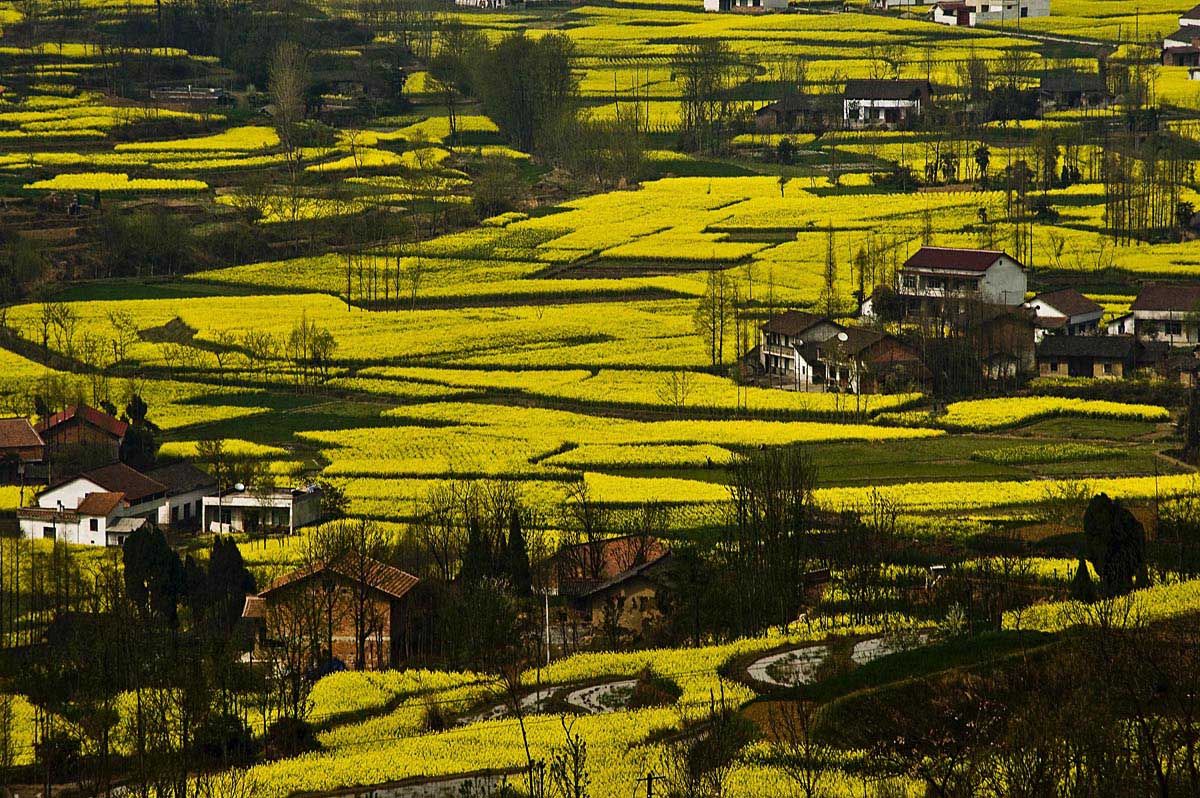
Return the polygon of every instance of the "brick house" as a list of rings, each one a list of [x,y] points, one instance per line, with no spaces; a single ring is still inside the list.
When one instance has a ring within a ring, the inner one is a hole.
[[[129,427],[127,423],[97,409],[84,405],[68,407],[40,421],[35,429],[46,443],[48,460],[58,463],[74,459],[69,454],[86,452],[86,456],[78,459],[95,463],[116,462],[120,459],[120,451]]]
[[[11,484],[23,484],[31,478],[30,470],[40,466],[45,458],[45,443],[28,419],[23,417],[0,418],[0,485]]]
[[[1162,63],[1166,66],[1200,66],[1200,6],[1196,6],[1179,17],[1179,30],[1164,38],[1162,48]]]
[[[259,646],[271,646],[272,613],[304,612],[315,606],[321,609],[324,651],[353,669],[378,670],[398,667],[407,657],[407,631],[411,624],[409,594],[419,581],[417,577],[372,558],[347,555],[332,562],[320,563],[291,572],[277,579],[256,596],[247,596],[243,617],[260,625]],[[357,662],[357,642],[359,631],[365,636],[365,662]],[[360,608],[359,598],[365,599]]]

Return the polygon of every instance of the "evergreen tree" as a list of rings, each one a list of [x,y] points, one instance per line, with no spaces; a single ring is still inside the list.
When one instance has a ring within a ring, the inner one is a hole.
[[[514,593],[519,596],[529,596],[532,592],[532,583],[531,570],[526,541],[523,531],[519,510],[515,508],[511,511],[507,551],[508,574]]]
[[[176,552],[170,548],[162,531],[145,524],[127,539],[122,551],[126,595],[136,607],[144,620],[158,620],[173,628],[178,624],[177,610],[179,601],[185,590],[184,569]]]
[[[492,572],[492,555],[489,547],[484,537],[479,519],[476,515],[468,521],[468,536],[459,574],[459,580],[468,585],[477,585]]]

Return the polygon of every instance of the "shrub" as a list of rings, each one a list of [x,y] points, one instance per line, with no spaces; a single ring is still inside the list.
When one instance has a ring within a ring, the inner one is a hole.
[[[271,759],[289,758],[320,749],[320,745],[316,738],[311,724],[302,719],[285,717],[276,721],[268,728],[263,741],[264,754]]]
[[[628,708],[632,710],[646,708],[672,705],[682,696],[682,689],[673,681],[655,673],[649,668],[644,668],[639,673],[628,703]]]

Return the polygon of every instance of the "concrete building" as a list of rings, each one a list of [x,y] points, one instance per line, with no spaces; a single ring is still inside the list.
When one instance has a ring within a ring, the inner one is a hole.
[[[705,12],[726,12],[761,13],[786,10],[789,6],[788,0],[703,0],[703,7]]]
[[[155,520],[166,500],[167,487],[122,463],[88,471],[48,488],[38,495],[37,507],[20,509],[17,514],[22,536],[29,539],[48,538],[76,544],[102,546],[123,545],[127,536],[147,522]]]
[[[1130,312],[1111,321],[1108,326],[1108,335],[1134,335],[1143,340],[1161,341],[1172,346],[1185,346],[1200,343],[1200,284],[1189,284],[1156,283],[1145,286],[1131,305]]]
[[[1039,294],[1024,304],[1035,311],[1040,331],[1039,339],[1046,333],[1062,333],[1070,336],[1091,334],[1099,331],[1099,324],[1103,314],[1103,309],[1100,305],[1084,296],[1076,289],[1069,288]]]
[[[239,485],[232,492],[202,497],[201,529],[216,533],[281,531],[286,530],[289,534],[298,528],[320,521],[322,493],[316,485],[301,489],[289,488],[271,488],[259,491]]]
[[[157,523],[161,526],[169,526],[180,529],[200,529],[204,496],[211,496],[217,489],[216,481],[204,471],[189,463],[181,462],[152,468],[146,472],[147,476],[164,485],[167,489],[165,503],[159,508]]]
[[[942,303],[952,299],[971,300],[993,305],[1018,306],[1024,302],[1027,289],[1027,277],[1025,267],[1002,251],[930,247],[922,247],[907,260],[898,273],[896,292],[909,305],[925,305]]]
[[[934,5],[933,22],[954,26],[1001,25],[1019,25],[1022,19],[1051,16],[1050,0],[945,0]]]

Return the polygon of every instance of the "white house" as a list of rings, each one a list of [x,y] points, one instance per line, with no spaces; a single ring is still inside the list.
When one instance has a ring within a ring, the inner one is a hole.
[[[89,471],[48,488],[38,495],[38,507],[20,509],[17,515],[23,538],[50,538],[83,545],[122,545],[128,535],[148,521],[157,518],[160,507],[165,503],[167,490],[164,485],[123,464],[118,463]]]
[[[456,6],[467,8],[475,8],[489,10],[504,9],[510,6],[508,0],[454,0]]]
[[[769,11],[787,10],[789,6],[788,0],[703,0],[703,7],[705,12],[736,12],[759,13]]]
[[[931,86],[927,80],[892,80],[852,79],[847,81],[846,88],[843,94],[843,119],[848,127],[895,126],[920,116],[931,103]]]
[[[1180,29],[1164,38],[1162,49],[1162,63],[1167,66],[1200,66],[1200,6],[1196,6],[1179,17]]]
[[[167,489],[165,501],[158,511],[157,523],[161,526],[168,526],[186,528],[200,528],[203,498],[214,493],[217,487],[216,481],[204,471],[189,463],[181,462],[149,469],[146,473],[148,477],[164,485]]]
[[[817,375],[814,370],[819,364],[809,361],[804,354],[806,346],[826,341],[844,332],[844,328],[830,320],[813,314],[791,310],[772,318],[760,327],[759,354],[760,366],[765,374],[778,379],[780,387],[796,390],[808,390],[815,384]]]
[[[288,530],[289,534],[297,528],[318,522],[321,516],[322,491],[316,485],[301,489],[285,488],[272,488],[258,491],[238,484],[233,492],[202,497],[201,528],[215,533],[254,532],[264,529]]]
[[[876,9],[885,10],[889,10],[899,8],[911,7],[923,4],[923,0],[871,0],[871,7]]]
[[[1050,0],[945,0],[934,5],[933,21],[938,23],[955,26],[963,26],[1019,24],[1021,19],[1050,16]]]
[[[1131,305],[1129,313],[1115,319],[1109,323],[1107,330],[1110,335],[1135,335],[1138,339],[1160,341],[1176,346],[1200,344],[1200,285],[1158,283],[1145,286]]]
[[[933,247],[921,247],[898,271],[896,293],[910,305],[949,299],[969,299],[997,306],[1019,306],[1024,302],[1027,289],[1027,277],[1025,267],[1002,251]]]
[[[1039,294],[1024,304],[1035,311],[1038,326],[1037,341],[1047,332],[1060,332],[1070,335],[1079,335],[1097,332],[1104,308],[1072,288]]]

